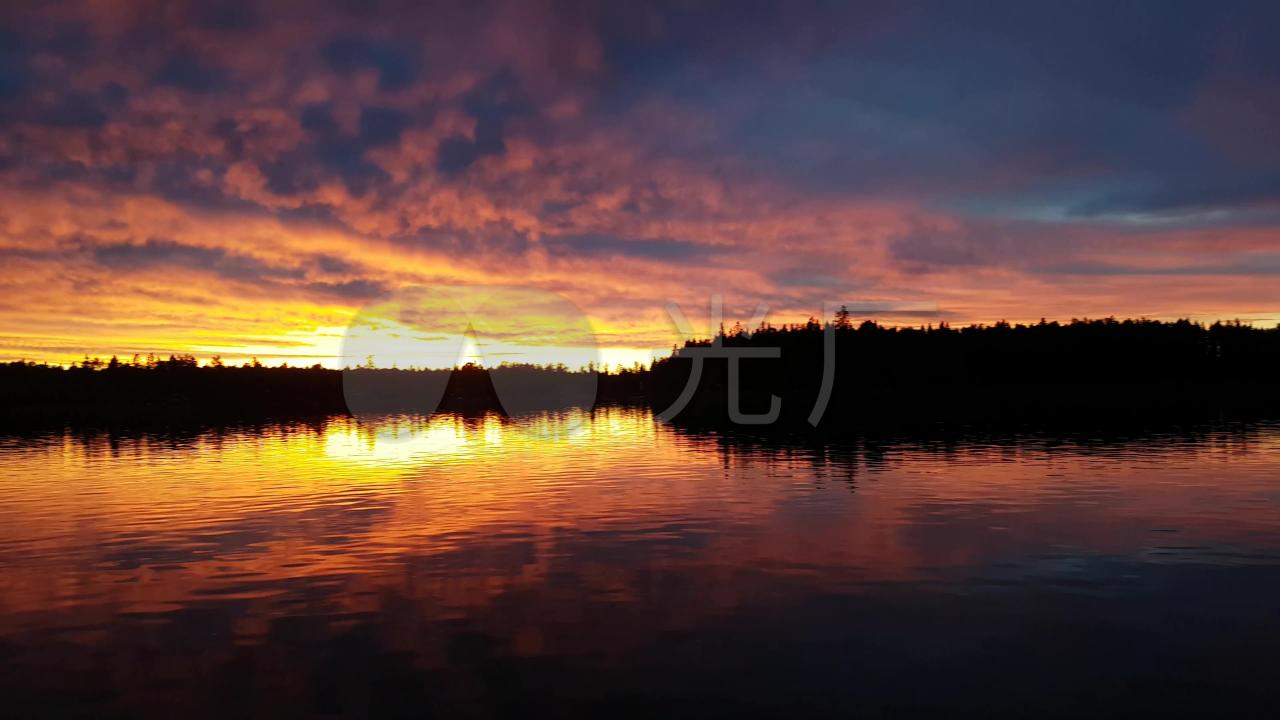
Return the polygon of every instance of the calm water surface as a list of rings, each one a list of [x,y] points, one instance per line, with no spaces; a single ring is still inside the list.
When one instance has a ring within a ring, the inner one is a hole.
[[[7,717],[81,713],[88,717],[531,716],[534,712],[600,717],[888,715],[945,709],[1012,715],[1204,714],[1264,707],[1280,696],[1280,426],[1256,425],[1118,438],[975,437],[933,441],[854,440],[791,444],[676,431],[640,411],[614,409],[511,423],[494,418],[394,418],[369,426],[346,420],[173,435],[0,437],[0,685]]]

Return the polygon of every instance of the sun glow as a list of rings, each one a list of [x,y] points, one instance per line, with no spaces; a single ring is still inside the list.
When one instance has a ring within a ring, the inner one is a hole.
[[[256,359],[264,364],[275,365],[286,363],[296,366],[320,365],[332,370],[364,365],[371,361],[378,367],[423,368],[448,368],[470,363],[492,368],[507,363],[547,365],[563,364],[573,370],[592,365],[608,369],[631,368],[637,363],[646,367],[656,359],[669,353],[669,349],[609,346],[595,347],[585,346],[537,345],[508,340],[481,340],[470,334],[442,334],[426,335],[402,324],[381,335],[358,343],[359,351],[344,352],[344,341],[349,338],[350,329],[343,326],[322,326],[310,331],[285,331],[275,340],[239,345],[202,344],[176,349],[172,352],[189,352],[205,363],[216,355],[226,364],[239,364]],[[57,362],[70,362],[60,357]]]

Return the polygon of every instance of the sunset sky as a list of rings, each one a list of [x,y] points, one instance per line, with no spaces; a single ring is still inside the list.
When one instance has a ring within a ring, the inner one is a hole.
[[[681,339],[665,307],[674,301],[705,332],[710,296],[723,295],[727,322],[746,321],[760,303],[774,322],[800,322],[832,302],[850,302],[863,316],[894,324],[991,322],[1109,316],[1280,321],[1280,4],[1270,2],[870,3],[239,2],[19,2],[0,11],[0,358],[68,362],[83,356],[158,352],[340,365],[341,335],[360,309],[404,288],[511,287],[565,300],[588,317],[608,361],[630,361]],[[496,306],[476,309],[494,342],[520,344],[529,318]]]

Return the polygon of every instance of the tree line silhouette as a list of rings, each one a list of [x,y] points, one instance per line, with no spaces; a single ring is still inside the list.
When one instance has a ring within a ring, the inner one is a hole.
[[[504,412],[503,399],[547,408],[594,376],[596,404],[647,402],[657,413],[669,409],[689,382],[696,349],[730,352],[742,348],[778,348],[778,357],[740,360],[739,388],[743,413],[764,412],[773,396],[780,398],[783,424],[803,424],[817,400],[824,372],[831,374],[832,389],[822,422],[829,425],[1045,418],[1235,414],[1268,414],[1280,409],[1280,328],[1260,328],[1238,322],[1200,323],[1113,319],[965,326],[886,327],[869,320],[856,325],[844,309],[827,322],[721,329],[714,338],[688,341],[648,368],[572,370],[561,366],[508,365],[490,369],[472,365],[435,370],[364,367],[342,371],[320,367],[265,366],[255,359],[235,367],[216,357],[202,365],[190,354],[103,360],[88,358],[69,367],[19,361],[0,365],[0,421],[11,426],[43,421],[130,422],[200,421],[209,419],[302,417],[349,412],[343,385],[359,378],[386,411]],[[707,358],[692,397],[674,421],[691,425],[728,423],[729,382],[727,358]],[[434,384],[439,403],[425,408],[415,389]],[[834,353],[829,368],[823,363],[828,341]]]
[[[1172,321],[1102,319],[994,325],[887,327],[868,320],[857,325],[843,307],[827,324],[812,318],[806,323],[783,326],[764,324],[750,332],[738,325],[709,339],[689,342],[653,365],[645,384],[654,408],[669,408],[687,382],[693,366],[692,348],[780,348],[778,359],[740,359],[739,391],[744,412],[765,412],[771,395],[780,397],[783,422],[805,422],[817,399],[824,369],[824,341],[833,343],[832,391],[822,420],[827,424],[924,423],[942,420],[995,420],[1127,416],[1132,418],[1213,413],[1267,413],[1280,408],[1280,328],[1259,328],[1236,321],[1206,325],[1184,320]],[[725,423],[729,397],[727,359],[706,359],[696,394],[676,419],[694,423]]]
[[[637,403],[643,400],[642,372],[636,368],[605,371],[592,367],[574,371],[562,365],[505,364],[491,370],[470,363],[450,369],[402,369],[365,366],[340,370],[314,365],[307,367],[267,366],[254,359],[239,365],[225,364],[218,355],[202,365],[190,354],[173,354],[164,359],[154,354],[129,360],[86,358],[67,367],[26,361],[0,363],[0,424],[10,428],[61,422],[100,424],[155,424],[254,419],[303,418],[349,412],[343,383],[374,389],[377,402],[368,408],[389,412],[431,412],[436,410],[465,413],[505,412],[493,386],[496,380],[510,398],[553,408],[556,392],[567,381],[595,377],[598,402]],[[427,384],[444,388],[436,403],[424,404],[415,390]]]

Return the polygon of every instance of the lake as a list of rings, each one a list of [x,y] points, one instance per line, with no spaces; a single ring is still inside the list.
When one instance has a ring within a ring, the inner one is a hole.
[[[637,409],[608,408],[512,421],[487,417],[391,417],[361,424],[349,418],[160,434],[75,432],[0,438],[0,686],[8,717],[82,714],[87,717],[551,716],[637,717],[882,716],[958,710],[997,715],[1230,714],[1280,699],[1280,425],[1261,423],[1121,434],[974,433],[923,438],[759,437],[680,431]]]

